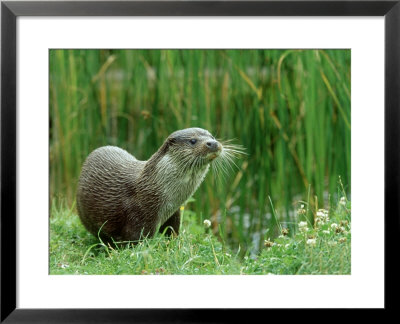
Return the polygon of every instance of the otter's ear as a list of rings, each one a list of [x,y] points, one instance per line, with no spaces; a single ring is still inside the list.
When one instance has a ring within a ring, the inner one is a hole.
[[[169,146],[175,144],[177,142],[176,138],[169,138],[168,140],[168,144]]]
[[[161,151],[164,155],[167,152],[170,147],[171,146],[176,143],[176,139],[172,138],[168,138],[165,142],[161,149]]]
[[[168,149],[177,142],[175,138],[168,138],[167,142],[166,143],[166,148]]]

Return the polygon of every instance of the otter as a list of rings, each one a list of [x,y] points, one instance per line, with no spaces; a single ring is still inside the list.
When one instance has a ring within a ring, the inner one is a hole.
[[[159,231],[170,235],[179,233],[180,219],[180,206],[196,191],[208,172],[211,163],[222,155],[231,161],[231,153],[236,151],[229,148],[228,143],[226,148],[206,130],[199,128],[188,128],[174,132],[167,138],[159,149],[146,161],[140,161],[123,149],[113,146],[104,146],[93,151],[87,158],[83,165],[78,183],[77,196],[77,209],[81,221],[88,231],[108,242],[123,242],[128,241],[137,242],[144,237],[152,237],[161,223]]]

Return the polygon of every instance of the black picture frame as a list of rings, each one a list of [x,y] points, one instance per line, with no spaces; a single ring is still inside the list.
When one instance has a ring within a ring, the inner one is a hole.
[[[391,309],[396,304],[389,296],[398,282],[398,275],[393,267],[388,264],[399,255],[397,250],[391,257],[389,240],[399,235],[400,194],[399,190],[400,120],[400,0],[390,1],[275,1],[268,0],[250,1],[186,1],[179,1],[61,1],[2,1],[1,6],[1,322],[10,323],[78,323],[99,322],[103,323],[152,322],[227,322],[236,319],[238,310],[220,309],[206,312],[202,310],[106,309],[16,309],[16,207],[16,162],[16,126],[16,19],[20,16],[384,16],[385,22],[385,173],[385,309]],[[261,313],[252,315],[264,316],[261,310],[247,310]]]

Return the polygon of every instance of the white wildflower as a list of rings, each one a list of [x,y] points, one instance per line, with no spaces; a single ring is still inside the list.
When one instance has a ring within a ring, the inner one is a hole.
[[[333,228],[334,230],[338,228],[338,224],[334,223],[332,223],[331,226],[332,230]]]
[[[341,197],[339,203],[340,205],[345,206],[346,206],[346,198],[345,197]]]
[[[329,211],[324,209],[319,209],[316,214],[316,221],[317,225],[322,225],[329,221]]]
[[[209,228],[211,225],[211,221],[207,219],[206,220],[205,219],[203,223],[205,227],[205,228]]]
[[[329,213],[329,211],[324,209],[319,209],[316,214],[317,214],[317,217],[327,217]]]
[[[328,230],[323,230],[322,233],[326,234],[330,234],[330,231]]]
[[[303,221],[302,221],[300,222],[299,222],[298,226],[300,231],[302,232],[306,232],[308,231],[307,222]]]
[[[304,208],[304,204],[301,204],[300,209],[297,210],[297,212],[299,215],[303,215],[306,214],[306,209]]]
[[[307,245],[314,246],[316,245],[316,239],[308,239],[306,242]]]

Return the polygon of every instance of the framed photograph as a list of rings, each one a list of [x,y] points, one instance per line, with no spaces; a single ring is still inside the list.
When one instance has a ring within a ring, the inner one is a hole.
[[[400,1],[259,1],[2,1],[1,12],[1,320],[9,323],[37,321],[83,323],[90,321],[113,322],[224,322],[235,317],[237,310],[259,312],[274,308],[392,308],[393,302],[388,296],[395,278],[390,254],[391,240],[399,235],[399,166]]]

